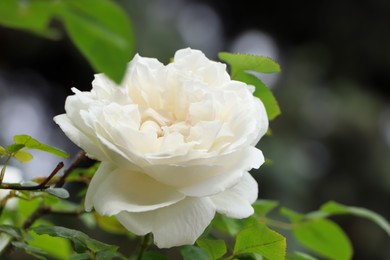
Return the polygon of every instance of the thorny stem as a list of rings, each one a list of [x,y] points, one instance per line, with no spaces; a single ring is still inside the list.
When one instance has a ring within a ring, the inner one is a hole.
[[[60,169],[62,169],[64,165],[63,162],[60,162],[48,177],[41,183],[37,185],[33,186],[21,186],[18,184],[10,184],[6,183],[0,184],[0,189],[24,190],[28,190],[33,191],[35,190],[40,191],[48,188],[47,184],[48,184],[51,179],[58,173]],[[84,151],[80,151],[76,156],[72,162],[69,168],[64,171],[64,173],[57,182],[56,181],[55,187],[62,187],[64,184],[69,174],[86,158],[85,153]],[[6,164],[9,161],[10,157],[6,160]],[[2,173],[3,175],[3,171],[5,167],[6,166],[3,167]]]
[[[41,183],[37,185],[31,186],[22,186],[19,184],[13,184],[3,183],[0,185],[0,189],[22,190],[28,190],[32,191],[36,190],[40,191],[48,188],[50,186],[46,186],[49,182],[58,172],[64,166],[63,162],[60,162],[48,177]]]
[[[65,170],[64,174],[61,177],[56,184],[55,187],[62,187],[65,183],[66,179],[71,172],[84,160],[86,159],[86,154],[84,151],[80,151],[73,160],[69,168]]]
[[[1,171],[0,178],[0,189],[23,190],[37,191],[41,191],[46,189],[50,187],[47,185],[51,179],[58,173],[60,169],[62,169],[64,165],[63,162],[60,162],[48,177],[41,183],[37,185],[31,186],[22,186],[19,184],[2,183],[2,182],[5,172],[6,167],[8,163],[11,158],[11,157],[12,156],[8,157]],[[80,151],[72,162],[69,168],[65,170],[64,174],[60,178],[55,185],[55,187],[61,187],[63,186],[68,175],[87,157],[85,157],[85,153],[84,151]]]

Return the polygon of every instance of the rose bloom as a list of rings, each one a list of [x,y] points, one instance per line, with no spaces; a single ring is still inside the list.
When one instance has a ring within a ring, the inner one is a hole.
[[[265,161],[262,152],[254,146],[268,129],[268,119],[262,102],[253,95],[254,87],[238,81],[231,80],[224,64],[207,59],[201,51],[188,49],[177,50],[172,63],[165,65],[152,58],[145,58],[138,55],[129,63],[126,75],[122,83],[118,86],[102,74],[95,75],[91,92],[81,92],[73,87],[74,95],[68,97],[65,106],[66,114],[56,116],[54,120],[74,143],[86,151],[87,156],[102,162],[90,184],[86,195],[85,208],[89,211],[94,208],[100,215],[115,216],[122,225],[135,234],[142,235],[152,232],[156,246],[163,248],[194,243],[210,223],[216,212],[235,218],[246,218],[255,212],[251,205],[258,197],[257,183],[248,171],[259,167]]]

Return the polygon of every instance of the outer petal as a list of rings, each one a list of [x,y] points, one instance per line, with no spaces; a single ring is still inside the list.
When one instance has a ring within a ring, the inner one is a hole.
[[[152,232],[152,228],[156,215],[156,211],[140,212],[135,213],[124,211],[123,211],[116,215],[116,217],[121,224],[130,231],[140,236]]]
[[[183,245],[194,244],[197,238],[202,234],[213,218],[215,214],[215,207],[209,198],[186,198],[186,199],[170,206],[158,209],[148,212],[135,213],[123,211],[116,216],[119,222],[131,231],[138,235],[144,235],[153,231],[155,244],[160,248],[166,248]]]
[[[98,191],[98,189],[100,186],[105,180],[109,175],[108,173],[115,170],[115,166],[111,164],[106,162],[102,162],[93,177],[90,183],[86,194],[85,201],[85,208],[87,211],[91,211],[94,207],[93,202],[94,204],[94,199],[95,195]]]
[[[251,204],[256,201],[258,194],[258,185],[255,179],[247,172],[243,176],[239,183],[230,189],[216,195],[210,197],[213,202],[216,206],[218,212],[226,215],[233,218],[244,218],[248,217],[254,213],[254,211]]]
[[[259,130],[255,132],[257,135],[253,142],[252,141],[251,145],[256,145],[260,138],[265,135],[268,129],[269,123],[268,118],[264,104],[261,101],[261,100],[256,97],[254,97],[256,110],[257,111],[256,114],[260,119],[259,126]]]
[[[169,187],[156,181],[143,173],[127,170],[119,169],[115,169],[104,162],[99,168],[89,186],[86,197],[86,209],[89,210],[93,207],[102,215],[115,215],[122,211],[135,212],[141,212],[148,211],[171,205],[185,198],[184,195]]]
[[[169,207],[166,207],[158,210],[152,231],[153,231],[155,243],[159,248],[166,248],[189,244],[194,244],[196,240],[204,231],[214,217],[215,213],[215,207],[209,198],[186,198],[186,199]]]
[[[210,158],[206,158],[194,160],[187,162],[182,165],[153,165],[149,167],[144,167],[144,170],[152,177],[158,181],[177,188],[181,192],[189,196],[201,197],[213,195],[233,186],[238,180],[242,176],[243,172],[248,171],[253,168],[259,168],[264,161],[263,155],[261,151],[253,147],[247,147],[247,148],[228,154]]]
[[[66,114],[62,114],[55,117],[54,116],[54,120],[60,127],[71,141],[81,148],[86,151],[88,157],[105,161],[109,160],[109,156],[102,150],[100,149],[98,141],[92,141],[97,137],[92,137],[84,133],[74,126],[70,119],[68,118]]]

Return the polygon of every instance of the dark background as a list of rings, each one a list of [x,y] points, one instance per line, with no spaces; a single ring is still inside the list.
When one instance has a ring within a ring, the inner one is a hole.
[[[272,162],[253,172],[259,182],[259,198],[280,200],[283,205],[304,212],[314,210],[327,201],[334,200],[341,203],[369,208],[390,219],[390,105],[390,1],[382,0],[360,1],[249,1],[189,1],[181,0],[123,1],[119,2],[128,12],[134,26],[138,52],[144,56],[156,57],[167,63],[177,49],[188,46],[201,49],[211,58],[216,59],[218,51],[256,52],[276,59],[282,65],[282,73],[277,76],[265,77],[281,106],[282,115],[271,123],[272,137],[265,137],[258,146]],[[64,101],[72,86],[89,91],[94,72],[65,34],[62,40],[53,41],[37,37],[31,34],[0,27],[0,140],[2,144],[9,143],[14,134],[29,133],[38,139],[75,153],[78,149],[68,141],[51,119],[55,115],[63,112]],[[355,259],[390,259],[390,240],[380,228],[368,221],[351,217],[334,218],[350,236],[355,250]],[[56,163],[52,157],[41,157],[22,169],[32,176],[48,173]],[[52,25],[61,28],[55,21]]]

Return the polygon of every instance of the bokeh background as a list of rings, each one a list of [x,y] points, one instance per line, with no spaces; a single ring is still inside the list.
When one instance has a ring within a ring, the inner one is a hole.
[[[117,2],[127,11],[134,26],[137,50],[141,55],[155,57],[166,63],[178,48],[189,47],[200,49],[213,59],[217,59],[217,52],[224,51],[250,53],[272,57],[281,64],[282,72],[277,75],[259,75],[273,90],[283,113],[271,123],[272,135],[261,140],[259,146],[271,163],[252,173],[259,182],[259,198],[280,200],[283,205],[304,212],[314,210],[327,201],[334,200],[341,203],[369,208],[390,220],[390,1],[382,0],[358,1],[322,0],[310,2],[300,0],[292,1],[234,1],[214,0],[210,1],[182,0],[123,0]],[[72,87],[89,91],[94,72],[88,63],[67,37],[57,41],[47,40],[25,32],[0,27],[0,144],[5,145],[11,143],[13,135],[23,133],[29,134],[41,141],[61,148],[75,155],[78,150],[52,121],[52,117],[64,112],[64,102]],[[355,248],[355,259],[390,259],[390,240],[380,228],[368,221],[351,217],[339,217],[335,219],[349,235]],[[57,163],[59,159],[37,152],[36,159],[25,165],[13,163],[24,171],[26,178],[47,175]],[[53,26],[61,28],[60,24],[53,22]]]

